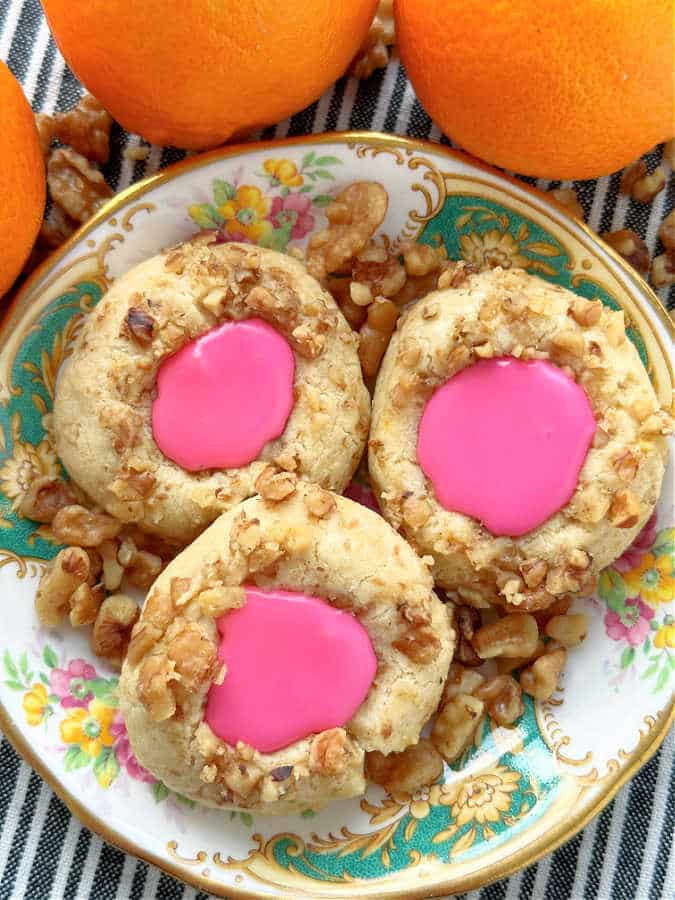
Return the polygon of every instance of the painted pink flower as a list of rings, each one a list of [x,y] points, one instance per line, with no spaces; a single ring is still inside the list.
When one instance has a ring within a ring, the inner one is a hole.
[[[299,193],[292,193],[283,198],[277,196],[273,199],[269,215],[270,219],[277,228],[287,225],[291,225],[291,239],[301,239],[311,231],[316,221],[311,211],[312,207],[311,199],[307,195]]]
[[[85,682],[94,679],[97,673],[94,667],[89,664],[83,659],[77,658],[69,662],[67,669],[53,668],[50,675],[50,684],[51,692],[60,698],[60,705],[65,708],[86,708],[94,696],[92,692],[87,690]]]
[[[146,783],[154,783],[156,779],[151,773],[139,764],[132,750],[123,718],[121,714],[117,711],[109,729],[114,738],[113,747],[117,760],[121,767],[125,768],[130,777]]]
[[[379,514],[380,510],[376,498],[370,487],[362,484],[357,481],[353,480],[348,486],[343,493],[347,497]]]
[[[651,548],[656,538],[657,528],[657,515],[656,511],[648,520],[631,545],[615,562],[612,566],[622,574],[637,567],[645,553]]]
[[[625,609],[621,615],[613,610],[608,610],[605,615],[604,620],[607,636],[616,641],[626,641],[633,647],[641,645],[651,630],[650,623],[655,614],[653,610],[639,599],[639,597],[635,597],[626,600]]]

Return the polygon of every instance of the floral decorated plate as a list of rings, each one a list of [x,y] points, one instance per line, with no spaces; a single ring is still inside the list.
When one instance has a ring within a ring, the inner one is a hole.
[[[473,746],[432,788],[391,798],[372,786],[365,797],[281,819],[198,809],[153,779],[134,759],[117,706],[115,675],[92,654],[84,634],[65,628],[49,634],[38,626],[32,603],[40,573],[58,549],[48,528],[19,517],[17,509],[33,476],[59,472],[50,426],[55,377],[83,320],[114,279],[141,260],[206,228],[219,228],[228,236],[284,250],[301,245],[325,222],[323,209],[337,191],[354,180],[378,180],[388,189],[390,204],[383,230],[393,242],[443,239],[450,257],[486,265],[519,266],[625,312],[630,332],[662,403],[671,403],[673,383],[668,316],[643,281],[580,223],[543,196],[443,147],[380,135],[352,133],[228,148],[189,160],[116,196],[27,282],[7,312],[0,336],[0,590],[6,612],[0,637],[0,722],[17,748],[86,824],[110,841],[215,894],[232,897],[425,897],[463,891],[505,876],[555,848],[582,827],[657,748],[672,722],[675,671],[673,467],[671,463],[657,511],[628,552],[601,576],[597,596],[578,604],[590,614],[589,638],[573,651],[556,694],[543,704],[529,700],[516,728],[483,727]]]

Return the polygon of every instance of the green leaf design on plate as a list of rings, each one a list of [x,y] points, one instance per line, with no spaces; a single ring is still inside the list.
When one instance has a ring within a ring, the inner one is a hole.
[[[319,167],[323,167],[333,165],[342,164],[342,160],[334,156],[327,155],[319,157],[315,161],[315,165]]]
[[[282,197],[287,197],[290,193],[290,189],[289,187],[284,185],[280,190],[280,193]]]
[[[322,169],[315,170],[317,176],[326,179],[330,179],[334,180],[335,176],[327,170]]]
[[[25,686],[21,683],[13,679],[5,680],[4,684],[10,688],[14,690],[23,691],[25,690]]]
[[[621,656],[620,665],[622,669],[624,669],[631,665],[634,659],[635,655],[635,647],[626,647]]]
[[[91,763],[91,758],[88,754],[81,750],[79,746],[73,746],[69,748],[64,757],[64,767],[66,772],[70,772],[87,766]]]
[[[253,824],[253,818],[251,814],[246,812],[240,812],[240,816],[243,822],[247,827],[251,827]]]
[[[657,535],[652,550],[652,551],[655,556],[675,554],[675,528],[661,530]]]
[[[33,672],[29,668],[28,664],[27,651],[24,650],[19,660],[19,668],[23,676],[26,683],[29,683],[33,678]]]
[[[117,695],[118,679],[116,678],[107,679],[103,678],[98,678],[84,682],[83,686],[87,691],[91,691],[97,699],[109,708],[117,708],[119,704]]]
[[[213,182],[213,194],[215,202],[218,206],[224,205],[226,203],[234,197],[236,192],[234,186],[225,180],[216,178]]]
[[[316,155],[316,151],[311,151],[305,155],[302,160],[301,167],[303,169],[308,166],[312,164],[315,159]]]
[[[18,681],[20,676],[18,670],[12,660],[10,655],[9,650],[5,650],[3,657],[3,664],[6,672],[12,680]]]
[[[115,754],[112,748],[105,748],[99,754],[94,761],[93,770],[95,776],[100,786],[108,789],[119,773],[120,767]]]
[[[315,196],[312,200],[313,204],[320,207],[324,207],[334,201],[334,197],[327,195],[320,194]]]
[[[624,609],[626,596],[626,587],[622,577],[617,571],[611,568],[606,568],[600,575],[598,586],[598,591],[601,597],[612,610],[619,612]]]
[[[653,694],[661,690],[665,687],[668,682],[670,674],[669,666],[664,665],[657,679]]]
[[[310,809],[306,809],[301,812],[301,817],[306,819],[315,817],[317,814],[316,812]]]
[[[43,652],[42,657],[45,663],[49,668],[53,668],[57,667],[58,663],[58,658],[55,652],[49,645],[45,645]]]
[[[43,684],[48,685],[50,684],[49,680],[45,674],[40,672],[39,677]]]
[[[643,645],[643,654],[648,655],[651,649],[651,641],[649,637],[647,637]]]
[[[196,204],[189,207],[188,212],[193,221],[202,229],[210,229],[217,228],[224,220],[217,210],[212,204],[205,203],[203,204]]]
[[[157,803],[161,802],[166,799],[170,792],[164,783],[160,781],[158,781],[153,784],[152,789],[153,797]]]

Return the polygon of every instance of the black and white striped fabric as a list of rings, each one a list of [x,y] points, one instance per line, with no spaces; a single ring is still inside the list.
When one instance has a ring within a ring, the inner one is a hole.
[[[675,896],[675,735],[671,733],[661,750],[581,834],[540,863],[507,880],[464,896],[469,900],[670,900]],[[54,900],[207,900],[207,896],[101,841],[72,817],[65,806],[3,739],[0,749],[0,899]],[[447,142],[419,104],[396,56],[387,68],[364,83],[343,78],[315,104],[286,121],[261,133],[265,139],[334,130],[370,129]],[[69,108],[81,94],[82,87],[66,66],[52,39],[38,0],[0,0],[0,56],[19,79],[34,110],[49,113]],[[637,204],[619,192],[620,173],[596,181],[564,182],[527,181],[542,188],[575,187],[591,227],[598,232],[630,227],[644,238],[652,255],[663,250],[657,245],[657,228],[675,202],[675,176],[651,205]],[[112,156],[103,173],[116,191],[185,155],[171,148],[152,147],[146,160],[140,162],[124,157],[123,149],[141,145],[140,139],[114,126]],[[675,308],[675,288],[660,295],[671,309]],[[649,154],[648,165],[659,163],[662,147]]]

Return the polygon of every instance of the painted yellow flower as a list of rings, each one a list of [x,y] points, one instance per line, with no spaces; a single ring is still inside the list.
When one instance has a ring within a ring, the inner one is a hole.
[[[103,746],[109,747],[113,744],[114,738],[109,729],[116,711],[106,706],[96,699],[89,702],[87,709],[78,707],[70,710],[67,717],[60,723],[60,732],[62,740],[66,743],[79,745],[81,750],[93,758],[97,757]]]
[[[303,176],[299,174],[297,167],[294,163],[287,159],[267,159],[263,166],[266,173],[274,178],[282,184],[288,187],[297,187],[302,185],[304,181]]]
[[[654,638],[654,646],[659,649],[669,648],[671,649],[675,648],[675,624],[664,624],[658,630]]]
[[[50,442],[44,440],[37,446],[18,441],[14,445],[12,456],[6,459],[0,469],[0,486],[5,495],[12,500],[12,506],[14,510],[18,509],[30,485],[35,478],[46,475],[59,476],[60,472],[56,454]]]
[[[463,259],[479,268],[493,268],[499,266],[503,268],[519,267],[526,268],[531,261],[519,252],[520,248],[518,243],[508,231],[503,232],[493,229],[481,234],[473,232],[460,236],[460,250]]]
[[[261,238],[272,231],[272,223],[266,219],[270,209],[270,202],[256,186],[243,185],[238,187],[233,198],[218,208],[224,220],[223,228],[233,238],[246,239],[255,243],[259,242]]]
[[[636,567],[623,574],[629,597],[639,596],[648,604],[653,605],[672,602],[675,597],[675,576],[673,570],[673,557],[667,554],[657,557],[650,553],[646,553]]]
[[[451,813],[459,828],[471,821],[481,824],[498,822],[509,809],[512,802],[511,794],[517,790],[520,777],[520,773],[500,764],[494,769],[481,772],[464,780],[445,785],[447,798],[444,805],[451,805]]]
[[[421,787],[411,794],[407,793],[397,793],[392,795],[393,800],[403,806],[408,805],[411,816],[418,820],[426,818],[430,814],[432,806],[443,805],[448,805],[452,802],[449,793],[449,785],[443,784],[433,784],[435,785]]]
[[[29,691],[24,695],[22,703],[26,718],[27,723],[32,726],[36,726],[42,722],[49,704],[47,690],[43,684],[39,683],[35,683]]]

